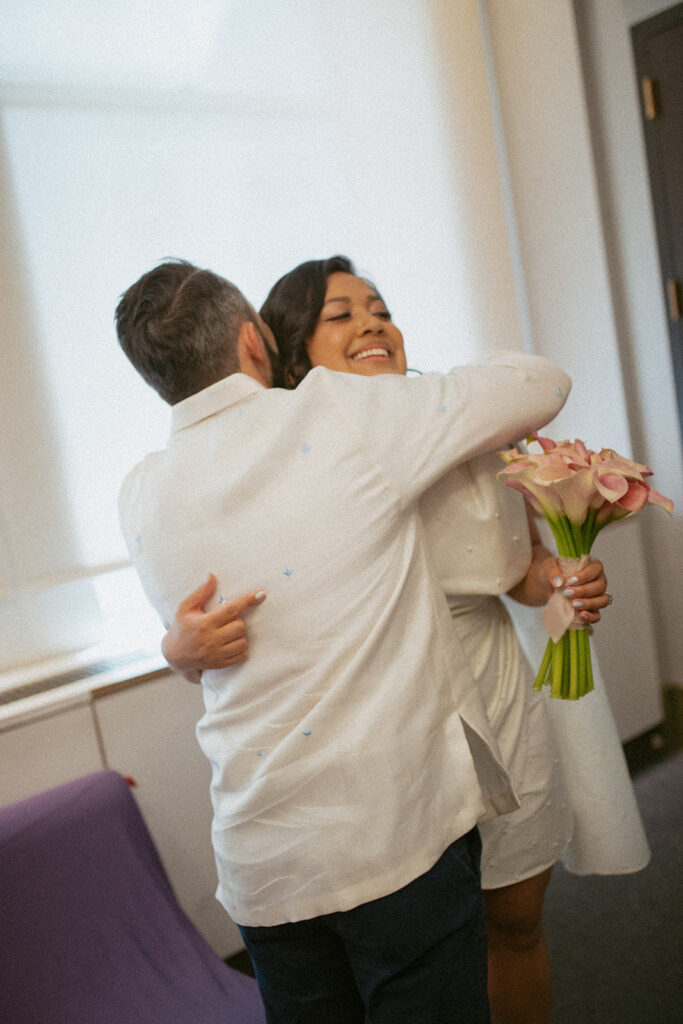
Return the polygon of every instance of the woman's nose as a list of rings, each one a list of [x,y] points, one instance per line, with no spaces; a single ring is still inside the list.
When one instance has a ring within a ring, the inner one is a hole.
[[[384,327],[384,323],[381,318],[367,310],[364,310],[360,315],[360,323],[361,333],[383,333]]]

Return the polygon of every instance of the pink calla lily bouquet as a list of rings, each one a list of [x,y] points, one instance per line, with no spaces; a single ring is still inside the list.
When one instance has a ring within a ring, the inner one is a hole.
[[[644,482],[653,472],[647,467],[625,458],[610,449],[593,452],[580,440],[558,442],[535,434],[528,441],[536,440],[542,449],[540,453],[512,448],[498,453],[507,466],[497,475],[508,486],[521,492],[535,511],[547,521],[556,541],[560,563],[565,571],[575,570],[585,563],[598,534],[605,526],[640,511],[647,503],[661,506],[671,515],[674,503]],[[538,690],[548,683],[552,697],[575,700],[594,689],[589,641],[591,629],[575,614],[570,602],[556,592],[548,603],[543,619],[551,637],[533,687]]]

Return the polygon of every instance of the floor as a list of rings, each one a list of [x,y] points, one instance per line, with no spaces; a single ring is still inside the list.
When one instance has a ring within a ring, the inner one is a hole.
[[[676,703],[674,728],[669,714],[665,725],[625,745],[625,751],[652,852],[652,859],[647,868],[633,876],[577,878],[557,866],[547,893],[545,921],[554,972],[552,1024],[683,1024],[683,773],[683,738],[680,727],[680,706]],[[254,973],[246,950],[229,959],[230,965],[248,974]]]

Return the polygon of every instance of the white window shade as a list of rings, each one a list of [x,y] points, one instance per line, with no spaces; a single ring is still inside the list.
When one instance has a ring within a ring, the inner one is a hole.
[[[310,222],[310,202],[321,181],[340,181],[337,159],[325,136],[329,127],[315,100],[304,112],[295,105],[283,114],[281,100],[254,106],[254,96],[274,89],[277,74],[268,83],[241,46],[232,70],[237,88],[229,98],[215,96],[227,73],[213,77],[214,101],[187,93],[179,100],[178,85],[207,85],[212,62],[223,67],[228,30],[249,14],[243,4],[204,4],[191,28],[166,7],[164,17],[175,27],[157,36],[158,45],[183,52],[183,73],[170,84],[168,63],[136,59],[144,46],[135,9],[111,27],[110,41],[128,32],[128,60],[112,60],[96,18],[106,5],[62,4],[63,13],[84,17],[70,45],[47,49],[55,9],[29,3],[9,6],[8,31],[0,42],[3,66],[13,70],[14,82],[2,87],[1,141],[2,213],[0,253],[7,272],[0,287],[2,344],[0,470],[3,486],[0,496],[0,670],[91,645],[157,646],[162,627],[145,607],[133,572],[119,569],[128,562],[117,520],[117,494],[124,475],[145,453],[166,443],[170,411],[131,368],[116,343],[112,317],[120,293],[156,261],[179,255],[233,276],[257,304],[286,262],[272,254]],[[329,189],[319,205],[321,226],[339,221],[338,192]],[[325,252],[329,245],[311,226],[307,232],[312,251]],[[311,25],[302,45],[319,59]],[[237,93],[248,88],[251,75],[251,103],[238,102]],[[190,45],[177,48],[185,25]],[[118,78],[113,92],[100,89]]]
[[[161,627],[149,615],[126,559],[117,521],[116,500],[122,477],[146,452],[165,444],[170,410],[130,367],[116,343],[112,317],[120,293],[158,261],[177,255],[227,275],[259,306],[276,278],[302,260],[345,253],[382,288],[405,334],[409,362],[420,369],[445,369],[472,354],[478,334],[467,292],[472,239],[459,239],[454,221],[444,122],[437,82],[429,4],[371,4],[350,0],[343,11],[331,0],[147,0],[122,4],[107,0],[4,0],[0,41],[0,360],[0,668],[117,636],[123,645],[158,644]]]
[[[164,0],[128,0],[123,4],[106,0],[2,0],[3,31],[0,40],[0,66],[5,80],[25,84],[82,88],[155,89],[181,94],[183,90],[249,99],[308,98],[325,84],[326,47],[323,32],[324,17],[321,4],[307,0]]]
[[[50,109],[18,109],[5,112],[4,125],[11,163],[11,178],[21,231],[26,260],[26,291],[32,319],[25,347],[30,354],[32,379],[27,397],[44,420],[34,422],[30,450],[38,461],[29,505],[36,520],[33,536],[51,542],[47,526],[55,517],[52,505],[59,495],[69,502],[68,516],[74,536],[62,540],[50,571],[56,573],[108,565],[125,557],[116,516],[116,494],[123,475],[142,454],[164,444],[168,428],[168,409],[127,364],[116,344],[112,320],[119,293],[155,261],[178,254],[230,273],[231,254],[239,253],[240,284],[248,270],[262,261],[263,242],[276,232],[291,235],[309,215],[309,196],[320,173],[328,181],[339,180],[337,163],[321,148],[317,153],[315,133],[297,123],[269,123],[261,141],[250,139],[255,127],[235,118]],[[274,230],[270,210],[244,204],[245,195],[278,195],[278,223]],[[321,209],[322,222],[339,219],[332,191]],[[267,158],[270,147],[277,146],[277,165]],[[45,565],[44,552],[35,550],[35,559]],[[304,144],[309,158],[302,164],[301,154]]]

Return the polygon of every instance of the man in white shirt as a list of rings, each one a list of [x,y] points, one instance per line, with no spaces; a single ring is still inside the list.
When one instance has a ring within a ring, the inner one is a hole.
[[[166,624],[208,566],[216,567],[219,595],[263,587],[269,598],[252,613],[249,661],[203,675],[206,712],[197,728],[199,743],[212,764],[213,840],[219,878],[218,897],[240,927],[253,960],[270,1021],[360,1024],[368,1010],[374,1022],[487,1021],[485,941],[478,880],[477,819],[515,806],[471,673],[428,561],[416,500],[452,466],[543,426],[560,410],[571,385],[566,375],[542,358],[502,352],[485,365],[409,379],[397,375],[368,379],[315,368],[294,392],[272,388],[274,343],[268,329],[237,289],[219,276],[178,261],[153,269],[125,293],[116,312],[119,341],[138,371],[174,407],[168,449],[148,456],[125,480],[120,499],[121,528],[148,597]]]

